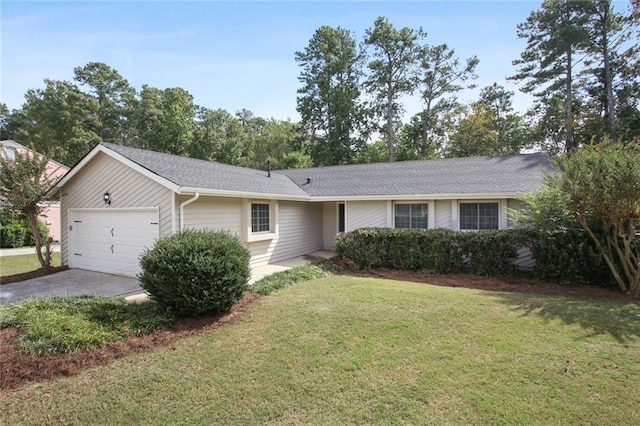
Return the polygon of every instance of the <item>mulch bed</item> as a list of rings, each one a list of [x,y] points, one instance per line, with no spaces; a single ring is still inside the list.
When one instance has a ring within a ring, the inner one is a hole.
[[[52,267],[48,269],[41,268],[36,270],[18,274],[8,276],[0,277],[0,285],[8,284],[27,280],[29,279],[41,277],[47,275],[52,274],[63,271],[68,269],[68,266],[64,265],[66,266]]]
[[[12,344],[19,332],[14,328],[0,329],[0,395],[30,382],[54,379],[59,377],[72,375],[84,368],[106,364],[112,360],[131,354],[169,345],[184,337],[198,334],[206,330],[216,328],[230,322],[245,312],[261,297],[255,293],[247,292],[242,300],[227,313],[222,315],[183,319],[174,327],[158,331],[150,335],[131,338],[125,341],[115,343],[105,348],[74,354],[53,354],[42,356],[24,355],[14,350]],[[380,269],[368,271],[357,271],[349,265],[338,264],[341,273],[350,275],[408,281],[451,287],[464,287],[484,290],[603,298],[640,303],[639,299],[626,296],[613,289],[581,285],[559,285],[528,280],[520,280],[459,274],[455,275],[434,275],[403,271]]]
[[[640,304],[640,299],[622,294],[619,290],[610,288],[593,286],[575,283],[561,284],[556,284],[524,279],[514,279],[502,277],[487,277],[464,274],[439,275],[435,274],[425,274],[407,271],[383,269],[377,269],[369,271],[351,271],[350,275],[416,282],[441,286],[470,288],[493,291],[528,293],[568,296],[603,298],[635,302]]]

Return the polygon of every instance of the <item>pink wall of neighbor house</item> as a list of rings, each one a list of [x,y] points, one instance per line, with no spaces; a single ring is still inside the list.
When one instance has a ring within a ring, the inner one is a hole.
[[[49,229],[49,234],[53,241],[60,241],[61,233],[60,206],[59,202],[48,202],[44,204],[44,209],[39,218],[46,224]],[[32,150],[14,141],[8,140],[0,141],[0,146],[2,154],[5,158],[13,158],[16,153],[33,152]],[[52,182],[56,182],[68,172],[69,168],[64,165],[53,160],[49,160],[47,164],[46,173],[47,179]]]
[[[61,226],[60,207],[60,203],[47,203],[47,205],[40,216],[40,218],[47,226],[49,230],[49,235],[54,242],[59,242],[61,237]]]

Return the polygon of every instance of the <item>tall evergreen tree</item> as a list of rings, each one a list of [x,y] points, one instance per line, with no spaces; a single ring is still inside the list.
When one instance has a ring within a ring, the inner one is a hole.
[[[437,127],[447,120],[447,116],[453,113],[459,106],[456,96],[461,90],[474,88],[476,84],[466,84],[467,80],[476,78],[475,69],[479,61],[475,56],[468,58],[462,65],[454,50],[444,44],[435,46],[425,45],[420,49],[419,56],[420,64],[418,85],[424,109],[415,117],[414,121],[419,121],[420,128],[419,137],[414,143],[416,147],[417,158],[429,158],[435,156],[442,147],[437,138],[444,131]]]
[[[97,127],[96,118],[91,112],[91,100],[71,82],[46,79],[44,89],[30,89],[25,96],[25,102],[21,109],[13,111],[9,116],[7,122],[7,136],[24,144],[33,144],[35,150],[68,166],[75,164],[92,146],[99,142],[101,138],[93,131]]]
[[[407,27],[397,30],[385,17],[378,17],[375,22],[373,27],[366,30],[365,44],[371,48],[371,60],[368,65],[370,72],[366,82],[366,86],[375,99],[380,112],[385,118],[385,130],[390,161],[394,161],[394,148],[397,124],[403,107],[399,104],[400,96],[414,92],[416,84],[416,65],[419,52],[419,42],[427,35],[420,29],[416,31]]]
[[[591,114],[595,125],[590,126],[594,131],[593,135],[602,136],[605,132],[614,141],[618,139],[618,115],[620,111],[619,105],[627,105],[631,97],[638,101],[640,78],[640,46],[632,41],[638,39],[638,20],[630,13],[626,15],[615,10],[611,0],[591,0],[586,11],[589,15],[587,25],[589,32],[589,42],[585,49],[587,57],[585,63],[584,77],[586,81],[586,91],[590,98]],[[597,127],[601,128],[605,131],[595,131]]]
[[[555,93],[562,93],[565,102],[564,129],[565,150],[572,149],[575,145],[573,130],[574,126],[573,97],[576,60],[574,55],[586,46],[588,39],[587,23],[588,15],[584,13],[588,2],[584,0],[567,1],[561,0],[545,0],[540,9],[532,12],[524,23],[518,24],[517,38],[526,39],[527,45],[519,59],[512,62],[518,67],[518,73],[509,78],[525,82],[521,90],[526,93],[533,93],[542,100],[542,104]]]
[[[133,103],[136,93],[126,80],[116,70],[101,62],[91,62],[82,67],[75,67],[74,72],[74,80],[87,89],[86,93],[92,101],[91,108],[96,120],[96,128],[92,129],[103,141],[124,144],[129,140],[131,122],[130,118],[133,114]]]
[[[316,30],[307,47],[302,51],[296,52],[295,58],[301,68],[299,79],[303,86],[298,90],[297,109],[302,118],[302,124],[310,135],[313,142],[311,153],[316,165],[331,165],[352,163],[354,154],[354,147],[358,142],[356,137],[358,121],[360,117],[358,99],[360,95],[359,80],[361,73],[361,58],[354,39],[347,29],[322,26]]]

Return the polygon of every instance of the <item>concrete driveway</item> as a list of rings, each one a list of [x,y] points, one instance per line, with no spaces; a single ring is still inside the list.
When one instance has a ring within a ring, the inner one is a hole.
[[[68,270],[45,276],[24,281],[4,285],[0,285],[0,304],[12,303],[31,298],[57,297],[90,295],[100,295],[109,297],[122,296],[128,296],[145,292],[138,284],[138,279],[77,269]]]

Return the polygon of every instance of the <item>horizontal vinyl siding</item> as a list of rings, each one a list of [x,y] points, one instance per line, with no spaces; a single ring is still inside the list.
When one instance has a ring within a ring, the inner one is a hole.
[[[317,203],[291,202],[280,201],[278,205],[278,235],[276,239],[248,243],[252,257],[250,266],[254,267],[276,262],[314,252],[323,248],[323,234],[322,230],[323,212],[322,205]]]
[[[220,231],[225,230],[230,232],[239,236],[242,234],[242,203],[241,199],[214,197],[200,197],[199,199],[189,204],[184,207],[184,224],[185,228],[198,229],[210,229]],[[188,197],[180,196],[177,204],[178,208],[180,204],[193,197],[187,196]]]
[[[366,227],[386,227],[390,226],[387,222],[387,201],[350,201],[346,203],[346,231],[352,231],[359,228]]]
[[[62,248],[62,265],[68,265],[68,209],[73,208],[94,208],[107,210],[111,208],[144,207],[157,207],[159,211],[159,229],[160,237],[168,235],[172,232],[172,191],[119,162],[105,154],[100,153],[72,178],[61,190],[61,234],[63,243]],[[107,191],[111,196],[111,205],[106,205],[103,200],[103,195]]]
[[[508,199],[507,201],[507,205],[508,209],[518,210],[520,211],[525,209],[526,205],[522,200],[516,199]],[[513,221],[511,217],[512,216],[508,214],[507,224],[510,229],[513,225]]]
[[[435,203],[435,228],[444,228],[451,229],[452,225],[452,205],[450,200],[436,200]]]
[[[323,205],[323,248],[327,249],[331,249],[335,244],[335,240],[337,232],[338,227],[337,220],[338,211],[336,202],[324,202]]]
[[[279,202],[279,223],[280,221],[278,241],[274,248],[272,261],[278,261],[310,253],[319,250],[323,248],[322,236],[322,206],[316,203]]]

